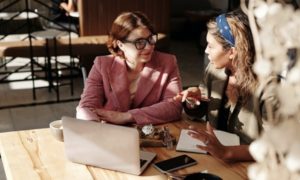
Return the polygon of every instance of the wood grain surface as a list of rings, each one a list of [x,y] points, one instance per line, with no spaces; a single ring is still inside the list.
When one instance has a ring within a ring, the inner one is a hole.
[[[35,129],[31,130],[9,132],[0,134],[0,146],[1,154],[6,175],[8,180],[12,179],[16,180],[23,179],[28,179],[32,180],[41,179],[73,179],[71,180],[80,179],[118,180],[136,180],[140,179],[144,180],[161,179],[167,179],[167,177],[150,165],[141,176],[137,176],[109,170],[73,163],[66,159],[63,142],[57,141],[51,134],[49,129]],[[217,175],[224,179],[247,179],[247,166],[251,163],[235,163],[231,164],[225,163],[206,154],[202,154],[179,152],[175,151],[175,145],[174,148],[170,150],[163,147],[147,147],[142,149],[157,153],[157,156],[154,162],[163,160],[183,154],[187,154],[198,161],[197,165],[192,166],[178,171],[175,173],[188,173],[206,171]],[[162,125],[160,126],[168,126],[172,135],[178,138],[182,128],[186,128],[190,125],[194,125],[204,129],[205,123],[194,122],[184,118],[180,121],[174,122]]]

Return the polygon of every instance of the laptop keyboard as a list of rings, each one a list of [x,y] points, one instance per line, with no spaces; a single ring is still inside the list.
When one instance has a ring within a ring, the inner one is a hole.
[[[148,160],[140,159],[140,167],[142,167],[147,161]]]

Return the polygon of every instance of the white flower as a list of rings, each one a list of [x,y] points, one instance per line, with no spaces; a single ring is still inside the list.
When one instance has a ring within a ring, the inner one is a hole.
[[[292,144],[300,141],[300,139],[298,138],[300,130],[300,123],[296,121],[293,119],[285,119],[285,121],[274,127],[269,131],[264,134],[268,139],[268,142],[274,145],[274,150],[282,155],[288,152]]]
[[[261,27],[268,26],[273,26],[271,27],[278,25],[278,23],[282,22],[283,21],[278,21],[283,17],[282,12],[282,5],[279,3],[273,3],[268,5],[268,9],[266,17],[264,20],[264,24],[261,25]]]
[[[277,15],[282,13],[283,6],[281,5],[283,4],[278,3],[273,3],[269,5],[269,9],[268,14],[270,15],[274,15],[272,16]]]
[[[295,172],[300,171],[300,142],[296,142],[298,143],[294,143],[290,148],[290,150],[286,158],[286,159],[285,163],[287,167],[290,171]]]
[[[272,65],[270,61],[265,59],[259,59],[261,60],[257,60],[257,63],[256,61],[253,67],[254,72],[260,76],[265,77],[266,77],[271,74],[272,70]]]
[[[269,142],[262,138],[255,141],[250,145],[249,150],[254,159],[258,162],[263,162],[265,161],[272,146]]]
[[[270,168],[269,164],[263,163],[261,164],[253,164],[248,167],[248,175],[249,179],[254,180],[268,180],[281,179],[279,180],[285,179],[289,179],[290,176],[288,170],[283,166],[275,166],[274,169]]]
[[[300,69],[298,68],[292,68],[289,72],[287,78],[287,82],[293,84],[295,84],[300,83]]]
[[[287,83],[285,84],[284,84],[278,88],[278,98],[280,102],[280,107],[279,112],[286,116],[296,114],[294,113],[298,113],[299,109],[299,105],[297,95],[297,90],[291,85]]]
[[[275,93],[275,97],[279,102],[278,107],[276,106],[274,114],[268,114],[270,118],[262,126],[271,128],[264,129],[264,133],[250,145],[249,150],[252,156],[258,162],[248,167],[248,175],[250,179],[300,179],[300,140],[299,136],[300,130],[300,43],[300,9],[296,10],[290,5],[285,4],[281,1],[253,0],[249,4],[248,12],[252,11],[255,17],[257,28],[252,23],[252,30],[256,29],[259,31],[253,31],[256,44],[261,45],[257,49],[257,59],[253,67],[254,72],[258,75],[260,83],[263,83],[269,75],[286,73],[283,82],[274,87]],[[287,54],[290,48],[297,48],[296,62],[292,69],[286,69],[291,62]]]
[[[254,10],[254,12],[253,12],[255,17],[256,17],[259,22],[261,22],[265,20],[268,10],[268,6],[266,2],[262,1],[261,1]]]
[[[290,62],[290,61],[286,53],[283,53],[285,51],[281,51],[282,53],[276,54],[278,55],[273,57],[272,66],[273,64],[272,69],[272,71],[276,73],[274,74],[280,74],[284,71],[287,70],[288,65]]]
[[[249,179],[254,180],[263,180],[270,179],[268,178],[270,173],[267,168],[262,166],[263,165],[257,164],[253,164],[248,167],[248,174],[247,172]]]
[[[294,14],[294,9],[290,6],[286,6],[282,11],[280,17],[278,17],[278,21],[281,23],[277,23],[275,28],[277,37],[276,35],[275,37],[281,42],[282,46],[283,46],[287,48],[291,48],[296,47],[300,43],[296,40],[299,39],[299,24],[296,22],[300,20],[294,20],[300,18],[300,16],[296,16],[296,14]]]
[[[259,38],[262,39],[261,43],[263,51],[263,55],[265,59],[272,59],[276,57],[282,57],[286,57],[287,48],[283,47],[281,42],[279,38],[275,38],[278,37],[278,33],[276,34],[274,30],[275,27],[268,27],[270,28],[265,28],[261,30],[259,34]],[[287,58],[283,58],[285,59]]]

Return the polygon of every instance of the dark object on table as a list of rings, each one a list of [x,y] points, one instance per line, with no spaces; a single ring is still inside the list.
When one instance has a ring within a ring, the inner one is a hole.
[[[195,105],[195,107],[193,108],[188,108],[187,102],[186,101],[182,103],[182,104],[184,108],[184,112],[185,110],[186,114],[194,118],[192,119],[195,120],[199,120],[203,119],[204,116],[207,115],[209,103],[210,103],[210,100],[201,100],[200,103],[200,105]]]
[[[218,176],[213,174],[207,173],[192,173],[194,174],[190,174],[186,176],[183,180],[221,180],[223,179]]]

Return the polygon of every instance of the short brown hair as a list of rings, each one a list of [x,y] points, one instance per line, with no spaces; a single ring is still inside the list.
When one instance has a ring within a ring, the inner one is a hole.
[[[154,28],[152,24],[150,22],[147,16],[141,12],[137,11],[133,12],[124,12],[119,15],[114,21],[110,30],[108,39],[107,44],[108,49],[112,55],[116,56],[120,56],[124,58],[124,54],[119,48],[117,45],[117,40],[121,41],[126,40],[126,39],[131,32],[135,29],[139,27],[144,27],[148,28],[151,33],[155,34]]]

